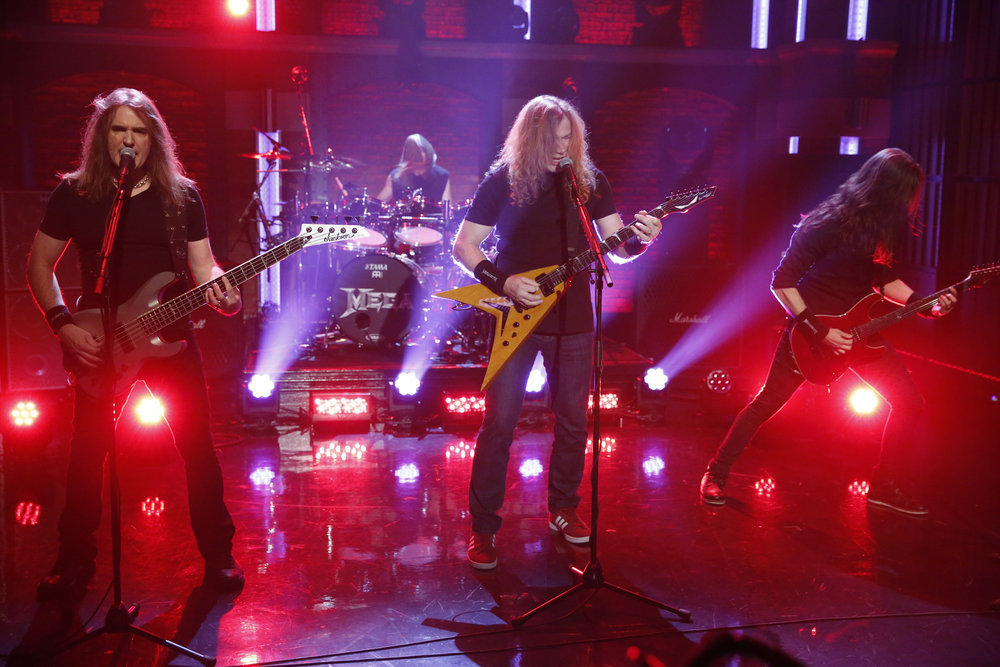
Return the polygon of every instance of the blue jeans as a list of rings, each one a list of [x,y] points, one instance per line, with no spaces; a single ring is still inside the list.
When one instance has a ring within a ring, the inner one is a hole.
[[[554,437],[549,464],[548,489],[548,507],[550,511],[577,506],[580,501],[578,491],[584,470],[587,435],[587,409],[592,377],[593,351],[593,336],[590,332],[560,336],[533,334],[511,358],[486,391],[486,409],[482,428],[477,440],[470,484],[470,507],[473,531],[492,535],[500,529],[501,519],[498,513],[503,503],[510,449],[523,404],[526,383],[536,355],[541,350],[546,370],[552,410],[555,416]]]
[[[913,382],[908,370],[899,355],[891,345],[886,345],[885,350],[876,360],[850,367],[852,371],[873,388],[892,407],[883,432],[880,455],[875,474],[881,479],[905,479],[911,476],[909,451],[916,422],[924,407],[924,400]],[[804,380],[797,370],[786,331],[778,345],[765,385],[757,395],[738,415],[707,468],[713,475],[724,480],[735,461],[760,427],[784,406]]]

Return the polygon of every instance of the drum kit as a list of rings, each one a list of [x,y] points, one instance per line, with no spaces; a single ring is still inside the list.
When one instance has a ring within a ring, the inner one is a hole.
[[[484,360],[490,327],[473,308],[457,317],[446,317],[450,302],[430,298],[431,293],[454,287],[468,280],[452,260],[451,249],[454,236],[471,202],[456,204],[427,200],[419,190],[409,192],[406,198],[386,203],[370,197],[366,188],[353,187],[347,179],[351,171],[364,166],[360,160],[327,154],[299,168],[276,167],[291,155],[274,140],[274,149],[266,153],[242,154],[243,157],[268,160],[269,172],[304,173],[303,186],[269,226],[283,230],[267,243],[282,242],[286,230],[293,236],[304,223],[348,224],[362,227],[368,234],[347,243],[325,245],[296,256],[297,261],[288,266],[289,278],[282,277],[282,314],[286,313],[286,295],[296,315],[314,319],[314,346],[325,346],[344,341],[364,347],[383,349],[417,343],[433,336],[453,361]],[[332,185],[327,198],[309,196],[309,174],[322,173]],[[450,319],[446,334],[442,336],[436,323]],[[316,301],[322,302],[317,314]]]

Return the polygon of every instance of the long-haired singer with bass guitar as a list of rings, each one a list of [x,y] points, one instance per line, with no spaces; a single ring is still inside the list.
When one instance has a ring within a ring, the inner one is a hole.
[[[700,488],[702,502],[721,506],[727,500],[723,489],[732,465],[762,424],[782,408],[805,379],[825,385],[849,367],[873,388],[892,406],[882,436],[881,451],[867,497],[868,504],[913,516],[926,515],[927,509],[914,497],[912,459],[908,448],[924,401],[897,351],[877,335],[863,340],[856,328],[831,315],[849,313],[854,305],[876,293],[896,304],[911,307],[926,317],[939,317],[952,309],[958,297],[955,288],[943,290],[932,298],[920,299],[893,269],[893,252],[914,226],[924,181],[924,172],[907,152],[889,147],[872,156],[831,195],[797,224],[788,248],[773,275],[771,290],[792,319],[777,348],[764,387],[736,418],[704,474]]]
[[[497,158],[478,187],[471,207],[456,236],[453,249],[455,259],[496,295],[497,300],[509,299],[516,307],[529,309],[541,306],[545,296],[538,282],[524,272],[565,262],[588,249],[588,242],[570,191],[568,170],[572,170],[588,215],[605,239],[623,227],[607,179],[590,161],[584,124],[577,110],[563,99],[541,95],[527,102],[519,113]],[[500,527],[509,453],[525,393],[525,386],[537,352],[542,351],[555,421],[548,481],[549,526],[573,544],[589,541],[589,526],[577,515],[578,489],[583,475],[587,434],[587,410],[592,368],[594,317],[586,276],[580,276],[511,356],[486,388],[486,408],[482,428],[477,440],[470,485],[471,533],[468,554],[472,567],[485,570],[497,567],[495,536]],[[660,231],[660,219],[641,210],[633,226],[634,235],[614,251],[624,262],[640,254]],[[499,238],[494,265],[479,247],[494,227]]]
[[[235,315],[241,308],[240,291],[225,278],[211,251],[203,202],[178,159],[173,138],[154,102],[144,92],[123,87],[96,98],[85,128],[78,170],[65,175],[54,191],[28,258],[28,281],[34,297],[64,349],[67,366],[79,379],[113,375],[104,362],[107,345],[101,345],[103,326],[86,328],[83,313],[100,307],[94,294],[104,294],[112,312],[141,296],[141,287],[161,272],[175,273],[181,285],[207,285],[202,301],[225,315]],[[186,342],[174,356],[145,359],[135,373],[167,407],[167,419],[185,463],[191,520],[197,545],[205,561],[205,584],[232,590],[243,586],[244,574],[232,556],[234,525],[223,498],[223,479],[211,438],[207,392],[201,359],[190,320],[186,317],[160,332],[161,339]],[[111,386],[120,406],[132,384],[131,374],[127,381],[89,383],[104,390],[87,391],[85,382],[77,381],[65,505],[59,524],[59,553],[55,564],[39,586],[39,595],[53,598],[80,594],[95,571],[104,461],[114,440]],[[75,243],[81,259],[83,298],[76,318],[66,307],[54,269],[69,242]],[[123,201],[114,249],[105,256],[103,239],[111,208]]]

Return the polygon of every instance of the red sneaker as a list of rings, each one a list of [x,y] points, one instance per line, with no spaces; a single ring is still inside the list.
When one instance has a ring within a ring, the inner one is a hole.
[[[550,512],[549,519],[549,525],[550,529],[562,533],[564,539],[571,543],[580,544],[589,542],[590,536],[590,530],[586,523],[580,518],[575,508],[563,508],[554,512]]]
[[[468,557],[470,565],[475,569],[484,570],[490,570],[496,568],[498,562],[498,558],[495,546],[495,534],[488,534],[472,531],[470,535],[468,550]]]

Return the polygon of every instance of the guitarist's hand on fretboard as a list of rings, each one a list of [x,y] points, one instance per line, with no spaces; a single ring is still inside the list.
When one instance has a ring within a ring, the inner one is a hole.
[[[519,304],[525,307],[534,307],[540,305],[543,301],[541,291],[537,282],[526,275],[515,275],[509,277],[506,281],[504,287],[505,294]]]

